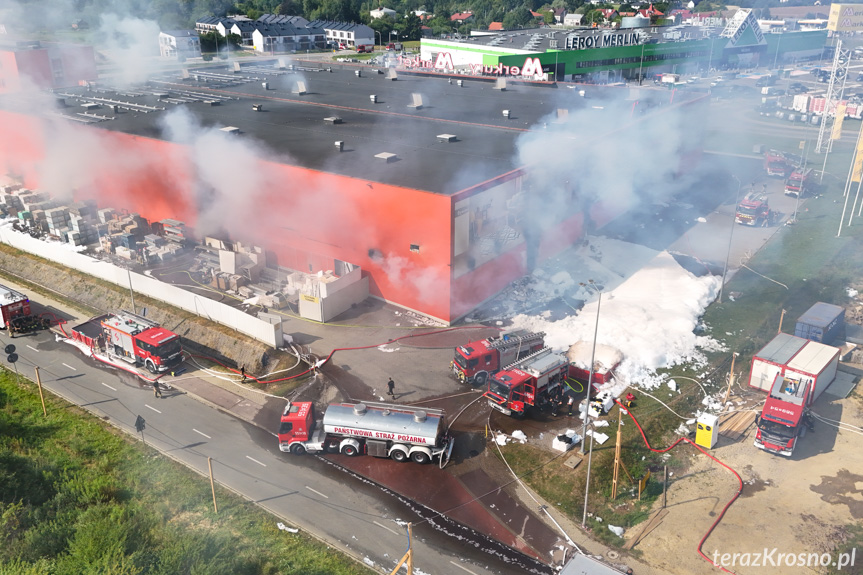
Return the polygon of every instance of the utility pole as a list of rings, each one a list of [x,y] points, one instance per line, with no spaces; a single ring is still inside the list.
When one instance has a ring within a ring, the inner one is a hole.
[[[44,398],[41,381],[40,373],[40,369],[37,365],[35,368],[36,379],[40,397],[42,407],[43,411],[43,416],[47,417],[47,413],[45,405]]]
[[[622,422],[623,408],[618,405],[619,419],[616,442],[615,451],[614,469],[613,476],[612,494],[611,496],[612,500],[616,499],[617,495],[618,482],[622,443],[621,435],[622,429]]]
[[[735,360],[738,354],[734,352],[732,356],[732,361],[731,368],[729,376],[729,384],[724,398],[723,405],[722,409],[724,409],[729,399],[730,393],[734,380],[734,368]]]

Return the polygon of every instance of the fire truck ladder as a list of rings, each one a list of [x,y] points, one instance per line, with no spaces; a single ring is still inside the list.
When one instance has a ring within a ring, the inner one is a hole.
[[[824,107],[821,114],[822,119],[815,150],[816,153],[825,152],[825,166],[826,164],[826,155],[832,150],[833,134],[833,128],[836,122],[836,110],[843,97],[851,54],[850,50],[842,50],[842,40],[836,40],[835,54],[833,62],[827,91],[825,97]],[[842,119],[838,120],[841,126]]]
[[[127,323],[131,320],[133,322],[139,325],[141,329],[159,327],[158,323],[137,314],[123,310],[116,314],[117,318],[122,320]]]
[[[514,345],[530,344],[545,337],[545,332],[536,332],[534,333],[529,333],[522,335],[514,335],[510,336],[506,339],[502,338],[489,343],[488,348],[493,349],[508,348]]]
[[[536,359],[543,356],[548,354],[552,351],[550,347],[547,346],[521,359],[510,364],[503,368],[505,370],[516,368],[523,369],[524,366]]]

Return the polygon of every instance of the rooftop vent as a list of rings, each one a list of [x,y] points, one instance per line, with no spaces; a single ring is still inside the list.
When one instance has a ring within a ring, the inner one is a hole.
[[[221,132],[232,135],[239,135],[240,131],[238,127],[228,126],[220,129]]]
[[[509,117],[510,119],[511,114],[510,110],[503,110],[502,113],[503,117],[508,119]]]
[[[325,117],[324,120],[326,123],[333,124],[339,124],[343,123],[343,119],[337,116],[331,116],[329,117]]]
[[[234,62],[233,68],[233,72],[237,73],[240,72],[241,72],[241,64],[238,62]]]
[[[394,153],[382,152],[383,153],[376,154],[375,157],[376,158],[384,160],[386,163],[390,163],[394,162],[398,160],[398,156]]]
[[[261,104],[253,104],[252,107],[253,111],[254,111],[258,112],[263,111],[263,105]]]
[[[457,141],[457,136],[452,134],[440,134],[436,136],[439,141],[444,142],[453,142]]]
[[[335,141],[334,143],[336,148],[339,152],[343,151],[344,146],[344,142],[342,141]]]
[[[412,93],[412,102],[407,106],[409,107],[418,110],[422,109],[424,103],[422,94],[418,93]]]
[[[375,94],[369,96],[372,103],[377,103],[377,95],[373,95]]]
[[[293,93],[299,95],[305,95],[306,93],[306,87],[305,82],[302,81],[298,81],[295,86]]]

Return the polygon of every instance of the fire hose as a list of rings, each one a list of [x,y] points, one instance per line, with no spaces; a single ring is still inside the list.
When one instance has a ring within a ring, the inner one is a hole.
[[[723,518],[726,512],[741,494],[743,487],[743,481],[739,474],[731,467],[709,453],[687,437],[682,437],[664,449],[658,449],[651,447],[641,426],[633,414],[617,399],[615,401],[618,405],[632,420],[639,431],[646,446],[651,452],[658,453],[664,453],[671,450],[683,442],[689,443],[703,454],[720,464],[734,474],[739,484],[737,491],[723,508],[716,519],[698,543],[697,550],[698,554],[712,565],[727,573],[734,573],[721,565],[717,564],[706,555],[702,550],[703,545],[719,523]]]

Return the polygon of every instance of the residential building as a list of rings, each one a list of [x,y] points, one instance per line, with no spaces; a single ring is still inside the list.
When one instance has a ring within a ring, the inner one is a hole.
[[[267,54],[278,54],[293,53],[299,51],[318,49],[324,49],[326,45],[326,35],[323,29],[314,27],[299,27],[285,23],[278,24],[259,24],[253,32],[253,47],[255,51]]]
[[[175,58],[181,61],[191,58],[201,58],[202,54],[199,34],[194,30],[172,30],[160,32],[159,38],[160,56],[168,58]]]
[[[377,19],[385,17],[392,18],[396,18],[396,11],[385,7],[380,7],[369,12],[372,19]]]
[[[375,31],[367,25],[333,21],[317,20],[307,24],[311,27],[323,29],[326,36],[326,40],[336,44],[343,44],[351,48],[361,45],[375,45]]]

